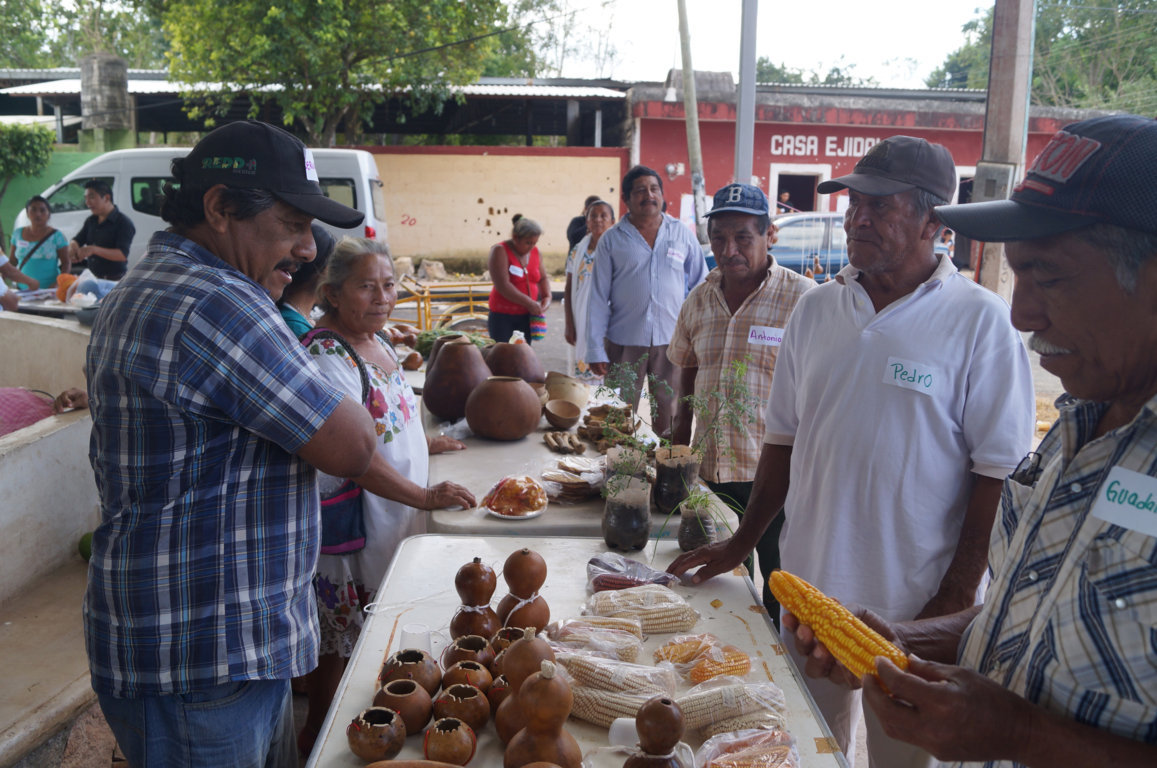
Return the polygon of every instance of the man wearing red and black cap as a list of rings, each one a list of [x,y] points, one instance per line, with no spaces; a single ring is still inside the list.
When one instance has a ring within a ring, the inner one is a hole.
[[[865,675],[864,696],[891,735],[916,743],[943,760],[981,762],[988,766],[1155,766],[1157,762],[1157,205],[1152,186],[1157,174],[1157,121],[1130,115],[1114,115],[1071,124],[1054,136],[1008,200],[938,208],[940,219],[972,239],[1005,243],[1015,279],[1011,316],[1018,329],[1032,334],[1029,345],[1065,386],[1058,422],[1006,481],[988,555],[994,577],[983,604],[952,615],[917,622],[891,623],[866,617],[911,655],[907,674],[885,660],[878,660],[879,681]],[[806,626],[796,636],[807,643],[813,672],[847,678]]]
[[[697,581],[738,565],[782,505],[786,520],[779,540],[781,564],[841,601],[869,608],[893,621],[953,613],[975,603],[985,571],[987,546],[1003,480],[1028,448],[1035,419],[1030,367],[1023,343],[1009,320],[1009,308],[1000,298],[959,274],[949,258],[933,254],[940,223],[932,208],[953,198],[957,175],[948,149],[917,138],[896,135],[873,146],[848,175],[819,184],[821,194],[847,190],[850,200],[844,217],[850,263],[832,280],[802,295],[785,329],[765,416],[766,430],[752,497],[734,538],[680,558],[671,567],[679,573],[700,563]],[[859,693],[824,679],[808,679],[808,687],[845,755],[853,744],[860,713]],[[866,718],[870,764],[890,768],[929,765],[930,755],[884,734],[870,715]],[[785,624],[785,643],[800,669],[807,665]]]
[[[101,522],[94,534],[84,618],[92,684],[107,720],[133,766],[297,766],[289,681],[314,669],[318,648],[317,614],[311,586],[320,536],[315,468],[344,478],[365,473],[377,442],[366,408],[329,386],[282,320],[274,303],[299,265],[314,259],[315,247],[310,225],[315,217],[338,227],[357,226],[363,215],[323,196],[309,149],[282,129],[256,122],[238,122],[210,132],[174,167],[161,212],[171,229],[153,234],[146,257],[104,298],[91,335],[86,367],[93,423],[90,456],[101,501]]]

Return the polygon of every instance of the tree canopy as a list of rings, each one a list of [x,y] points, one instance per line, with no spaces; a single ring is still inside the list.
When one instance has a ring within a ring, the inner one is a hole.
[[[215,0],[172,0],[164,4],[163,26],[171,47],[169,57],[171,78],[188,83],[213,82],[228,84],[230,93],[192,89],[202,104],[192,110],[194,116],[208,117],[228,107],[237,92],[246,92],[252,100],[251,116],[257,116],[265,100],[280,107],[285,123],[300,121],[313,144],[331,145],[339,129],[355,137],[375,106],[397,92],[404,92],[410,109],[438,108],[451,94],[450,87],[475,81],[500,32],[512,35],[520,25],[512,22],[502,0],[395,0],[386,3],[379,0],[241,0],[223,6]]]
[[[76,66],[79,58],[96,51],[114,53],[124,58],[134,69],[163,67],[165,46],[159,19],[153,8],[138,0],[122,1],[108,0],[0,0],[0,67],[33,68]]]
[[[40,174],[47,166],[51,158],[55,137],[52,131],[42,126],[9,125],[0,123],[0,201],[5,194],[12,179],[18,176],[34,176]],[[2,223],[0,223],[0,242],[7,242]]]
[[[1095,5],[1068,0],[1038,3],[1036,8],[1031,99],[1034,104],[1088,108],[1116,109],[1151,114],[1157,104],[1157,2],[1153,0],[1128,0],[1124,2],[1099,2]],[[949,55],[942,66],[932,73],[926,81],[930,87],[950,87],[987,88],[994,11],[990,8],[985,15],[969,22],[963,28],[967,35],[967,43]]]
[[[756,62],[756,81],[760,83],[776,83],[841,86],[852,87],[878,85],[874,78],[861,78],[854,74],[855,64],[848,63],[841,57],[838,64],[830,68],[828,72],[822,75],[815,71],[787,67],[783,64],[776,65],[767,57],[759,57]]]

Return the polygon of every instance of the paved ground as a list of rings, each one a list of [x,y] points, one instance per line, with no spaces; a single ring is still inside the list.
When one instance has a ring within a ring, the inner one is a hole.
[[[67,768],[126,768],[123,759],[114,754],[115,742],[96,705],[78,721],[69,739],[65,759],[61,764]],[[568,363],[561,301],[555,301],[548,310],[547,317],[548,332],[545,339],[534,344],[534,348],[546,370],[565,371]],[[1033,367],[1034,383],[1037,395],[1053,399],[1062,392],[1059,380],[1039,367],[1039,356],[1029,352]],[[856,753],[856,765],[867,766],[867,760],[861,727]],[[295,697],[295,717],[299,723],[304,721],[305,707],[304,697],[299,695]]]

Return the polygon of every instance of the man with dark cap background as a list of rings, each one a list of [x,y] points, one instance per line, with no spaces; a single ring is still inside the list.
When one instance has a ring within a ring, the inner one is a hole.
[[[1157,207],[1151,187],[1157,172],[1157,122],[1136,115],[1113,115],[1072,124],[1057,133],[1037,158],[1009,200],[939,208],[938,216],[957,231],[980,241],[1003,242],[1016,281],[1011,314],[1017,329],[1032,333],[1029,345],[1064,385],[1059,420],[1006,482],[988,556],[994,576],[983,605],[935,619],[900,623],[865,617],[911,654],[908,674],[881,660],[876,668],[891,696],[870,676],[855,681],[816,643],[809,627],[797,627],[802,652],[809,654],[809,672],[864,686],[864,697],[891,735],[916,743],[941,759],[1004,767],[1110,766],[1128,768],[1157,765],[1157,517]]]
[[[132,766],[297,766],[289,680],[316,667],[318,643],[317,614],[311,582],[318,554],[320,514],[315,469],[343,477],[364,474],[374,453],[374,427],[363,405],[331,388],[282,320],[274,303],[299,265],[314,259],[313,217],[342,228],[359,225],[363,215],[323,196],[309,149],[284,130],[258,122],[237,122],[208,133],[185,158],[173,160],[174,185],[167,185],[161,215],[172,227],[153,235],[145,258],[105,297],[92,329],[86,367],[93,424],[90,455],[101,502],[101,523],[95,531],[83,614],[92,685],[119,744]]]
[[[959,274],[949,259],[933,255],[940,224],[932,208],[954,197],[956,171],[948,149],[916,138],[896,135],[877,144],[858,162],[852,174],[820,184],[821,194],[847,189],[850,201],[844,217],[850,262],[835,278],[802,296],[785,330],[766,413],[766,431],[752,498],[733,538],[681,556],[668,569],[677,574],[702,565],[691,579],[696,583],[740,564],[782,505],[786,519],[780,542],[782,568],[799,575],[842,602],[864,606],[893,621],[952,613],[976,603],[986,565],[986,550],[1003,480],[1028,449],[1034,422],[1034,401],[1028,356],[1001,299]],[[860,715],[859,692],[823,679],[808,679],[808,686],[842,750],[848,756]],[[921,750],[886,736],[869,712],[867,737],[870,764],[882,768],[929,765],[932,758]],[[785,625],[784,642],[800,669],[806,665]]]
[[[816,285],[814,280],[776,263],[767,248],[770,213],[768,199],[760,188],[735,182],[716,191],[708,217],[708,237],[718,266],[688,296],[682,306],[666,353],[671,362],[681,367],[680,388],[672,436],[674,444],[692,445],[692,411],[687,396],[737,398],[727,387],[735,364],[743,364],[742,383],[757,412],[749,423],[739,423],[724,417],[697,420],[695,438],[702,450],[699,473],[708,486],[742,514],[750,498],[763,438],[762,408],[769,395],[776,358],[788,318],[802,294]],[[779,565],[778,538],[783,518],[778,515],[756,545],[759,570],[751,575],[758,584]],[[763,601],[778,627],[778,606],[765,583]]]

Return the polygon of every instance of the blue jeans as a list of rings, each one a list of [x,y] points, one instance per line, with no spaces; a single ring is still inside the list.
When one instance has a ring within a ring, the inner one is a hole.
[[[116,698],[106,694],[98,694],[99,703],[107,721],[129,763],[134,768],[161,766],[168,768],[200,768],[204,766],[229,766],[239,768],[297,768],[290,683],[287,679],[232,682],[194,693],[124,698]]]

